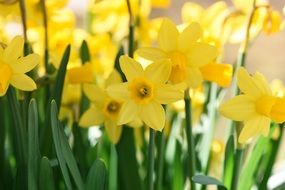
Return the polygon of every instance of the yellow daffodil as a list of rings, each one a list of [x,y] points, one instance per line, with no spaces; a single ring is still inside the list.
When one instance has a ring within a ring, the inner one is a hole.
[[[104,123],[105,128],[108,135],[112,143],[116,144],[119,140],[121,135],[122,130],[122,126],[117,124],[118,116],[120,111],[122,107],[122,101],[118,99],[110,97],[103,89],[98,86],[89,84],[85,84],[83,88],[86,95],[91,101],[93,105],[83,114],[80,120],[79,125],[82,127],[88,127]],[[110,84],[115,84],[121,82],[120,76],[117,72],[113,72],[107,80],[106,83],[107,88]]]
[[[21,90],[28,91],[34,91],[37,87],[34,81],[30,77],[25,74],[30,71],[39,63],[40,59],[39,55],[35,54],[31,54],[27,56],[23,57],[23,52],[24,40],[21,36],[16,36],[4,50],[0,45],[0,96],[4,96],[10,84],[16,88]]]
[[[151,0],[151,3],[152,7],[157,8],[166,8],[170,6],[171,0]]]
[[[237,96],[221,104],[220,109],[221,114],[230,119],[237,121],[243,121],[244,125],[238,139],[239,143],[245,143],[249,139],[257,135],[261,134],[265,136],[269,135],[269,131],[270,125],[272,108],[276,101],[276,98],[273,96],[268,83],[262,74],[258,73],[258,72],[251,76],[248,73],[244,68],[240,68],[238,72],[237,78],[238,86],[243,94]]]
[[[205,65],[211,62],[217,55],[217,50],[215,47],[199,41],[202,36],[202,30],[199,24],[193,23],[184,29],[180,34],[175,25],[172,21],[168,19],[164,19],[160,28],[158,36],[158,48],[153,48],[147,47],[138,49],[137,52],[138,55],[146,59],[154,61],[169,60],[171,63],[171,73],[168,79],[174,84],[182,82],[186,82],[188,86],[194,88],[199,86],[203,82],[203,77],[200,68]],[[164,62],[168,63],[167,61]]]
[[[161,104],[168,104],[180,99],[183,97],[185,86],[181,84],[178,84],[174,86],[166,83],[169,77],[171,70],[171,63],[167,60],[154,62],[145,68],[145,71],[139,63],[127,56],[121,56],[120,61],[120,66],[128,81],[124,83],[113,85],[107,88],[108,94],[112,97],[124,101],[119,116],[118,123],[119,125],[128,123],[138,119],[142,120],[147,126],[160,131],[165,127],[165,112]]]
[[[71,68],[67,70],[67,79],[68,83],[74,84],[83,83],[91,83],[93,82],[93,78],[92,65],[89,63],[87,63],[81,66]]]

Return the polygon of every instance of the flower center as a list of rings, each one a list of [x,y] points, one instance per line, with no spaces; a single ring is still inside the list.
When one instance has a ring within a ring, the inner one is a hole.
[[[186,73],[187,57],[183,53],[176,51],[169,53],[169,57],[172,63],[172,68],[169,80],[174,83],[179,83],[185,80],[186,78]]]
[[[12,75],[12,70],[8,64],[2,63],[0,61],[0,94],[6,93],[4,92],[7,90],[9,83],[9,81]]]
[[[258,99],[255,104],[256,112],[262,115],[264,115],[268,117],[270,116],[270,114],[272,107],[275,103],[276,102],[276,98],[275,97],[264,95],[266,96],[263,96]]]
[[[115,100],[108,100],[106,104],[105,103],[104,111],[105,115],[110,118],[114,120],[116,120],[118,116],[121,106],[121,103]]]
[[[130,96],[134,101],[140,104],[148,103],[149,101],[153,99],[153,84],[144,78],[137,78],[132,81],[129,86]]]

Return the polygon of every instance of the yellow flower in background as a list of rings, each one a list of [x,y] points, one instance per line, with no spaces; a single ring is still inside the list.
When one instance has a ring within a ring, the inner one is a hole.
[[[151,6],[154,8],[168,8],[170,6],[171,0],[151,0]]]
[[[174,86],[166,83],[169,77],[171,70],[171,64],[168,60],[154,62],[148,66],[144,70],[140,64],[127,56],[121,56],[120,61],[120,66],[128,81],[128,82],[110,86],[107,88],[108,94],[112,97],[122,101],[124,101],[119,116],[118,123],[119,125],[128,123],[138,119],[142,120],[147,126],[156,130],[161,131],[165,125],[165,112],[161,104],[168,104],[183,98],[185,86],[182,84],[178,84]]]
[[[281,15],[278,11],[269,9],[271,10],[268,10],[268,13],[264,21],[263,26],[263,32],[264,32],[269,35],[280,31],[281,30],[281,26],[282,22]]]
[[[274,79],[270,84],[270,86],[274,95],[278,97],[283,97],[285,94],[285,87],[282,81],[278,79]]]
[[[198,23],[193,23],[184,29],[180,34],[175,25],[172,21],[168,19],[164,19],[158,34],[158,48],[154,48],[148,47],[138,49],[136,52],[138,55],[146,59],[153,61],[169,60],[171,63],[171,73],[168,79],[174,84],[182,82],[186,82],[189,87],[195,88],[202,84],[203,78],[202,74],[199,68],[213,61],[217,56],[217,50],[214,46],[198,41],[202,36],[202,29]]]
[[[71,68],[67,70],[67,79],[68,83],[73,84],[87,83],[91,83],[93,82],[93,78],[92,65],[89,63],[87,63],[81,66]]]
[[[251,76],[248,73],[243,67],[238,70],[237,80],[238,86],[243,94],[237,96],[221,104],[219,109],[221,114],[226,117],[233,120],[238,121],[244,121],[244,126],[238,138],[239,143],[244,143],[251,138],[257,135],[261,134],[267,136],[269,133],[271,118],[270,120],[272,108],[276,101],[276,98],[273,96],[268,83],[262,74],[258,73],[258,72]]]
[[[79,123],[79,126],[84,127],[88,127],[104,123],[105,128],[108,135],[112,143],[116,144],[119,140],[121,135],[122,130],[122,126],[117,124],[118,116],[122,106],[122,101],[118,99],[110,97],[103,89],[98,86],[89,84],[85,84],[83,88],[86,95],[91,101],[92,105],[82,116]],[[113,84],[120,83],[121,79],[118,73],[114,71],[106,81],[106,87]]]
[[[11,42],[4,50],[2,46],[0,46],[0,96],[5,95],[8,88],[10,84],[16,88],[21,90],[28,91],[34,91],[37,87],[34,81],[30,77],[25,74],[30,71],[39,64],[40,60],[39,55],[35,54],[31,54],[27,56],[23,57],[24,40],[21,36],[16,36]]]

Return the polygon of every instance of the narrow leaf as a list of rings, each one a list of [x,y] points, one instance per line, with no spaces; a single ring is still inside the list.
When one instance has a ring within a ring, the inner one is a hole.
[[[55,190],[54,179],[51,165],[50,164],[49,159],[45,157],[44,156],[41,160],[39,174],[39,189],[42,190]]]
[[[224,160],[223,177],[223,181],[226,187],[229,188],[231,187],[232,179],[234,164],[234,151],[235,147],[234,142],[234,137],[235,136],[231,135],[228,140],[226,146]]]
[[[107,185],[107,176],[106,167],[104,163],[104,162],[99,159],[98,159],[96,160],[95,160],[88,174],[87,179],[86,186],[86,190],[105,190]],[[117,174],[112,174],[115,175]]]
[[[223,190],[227,190],[227,189],[222,182],[221,182],[215,178],[208,176],[200,175],[196,175],[192,177],[192,180],[196,183],[204,185],[214,185],[218,186],[218,189]]]
[[[80,57],[83,64],[90,61],[90,54],[88,46],[86,41],[84,39],[80,48]]]

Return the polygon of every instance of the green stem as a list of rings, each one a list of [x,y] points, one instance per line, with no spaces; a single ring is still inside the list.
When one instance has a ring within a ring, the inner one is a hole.
[[[166,139],[163,133],[164,132],[158,132],[158,146],[157,163],[157,175],[156,188],[154,189],[159,190],[163,189],[162,188],[163,171],[164,163],[164,159],[165,147]]]
[[[234,170],[232,181],[232,185],[231,190],[237,190],[238,188],[239,177],[241,169],[242,161],[244,151],[245,150],[237,148],[239,149],[236,149],[234,161],[234,168],[233,172]]]
[[[23,33],[25,43],[26,42],[28,41],[27,38],[27,28],[26,15],[26,11],[25,0],[19,0],[20,10],[21,17],[22,21]]]
[[[128,10],[129,14],[129,34],[128,49],[128,53],[130,57],[133,57],[134,49],[134,32],[135,28],[134,23],[134,18],[131,7],[130,0],[126,0]]]
[[[48,44],[48,27],[47,16],[47,12],[45,0],[40,0],[41,6],[43,17],[44,33],[44,43],[45,49],[44,56],[45,54],[44,58],[44,62],[45,68],[46,73],[49,73],[48,66],[49,55]]]
[[[118,157],[115,145],[111,144],[110,157],[110,167],[109,171],[110,169],[109,176],[109,190],[118,189],[117,184],[117,175],[114,174],[117,174],[118,170]]]
[[[147,173],[148,179],[148,190],[153,190],[154,188],[154,157],[155,141],[155,132],[154,130],[150,128],[149,131],[149,140],[148,157],[148,169]]]
[[[187,89],[186,88],[184,97],[185,105],[185,111],[186,119],[185,117],[186,123],[186,132],[188,148],[188,167],[190,167],[189,178],[189,179],[191,182],[191,190],[195,190],[196,189],[196,185],[195,184],[192,180],[192,178],[195,174],[196,170],[195,166],[196,164],[195,151],[194,141],[192,131],[192,122],[191,103],[191,99],[189,93],[189,89]]]

